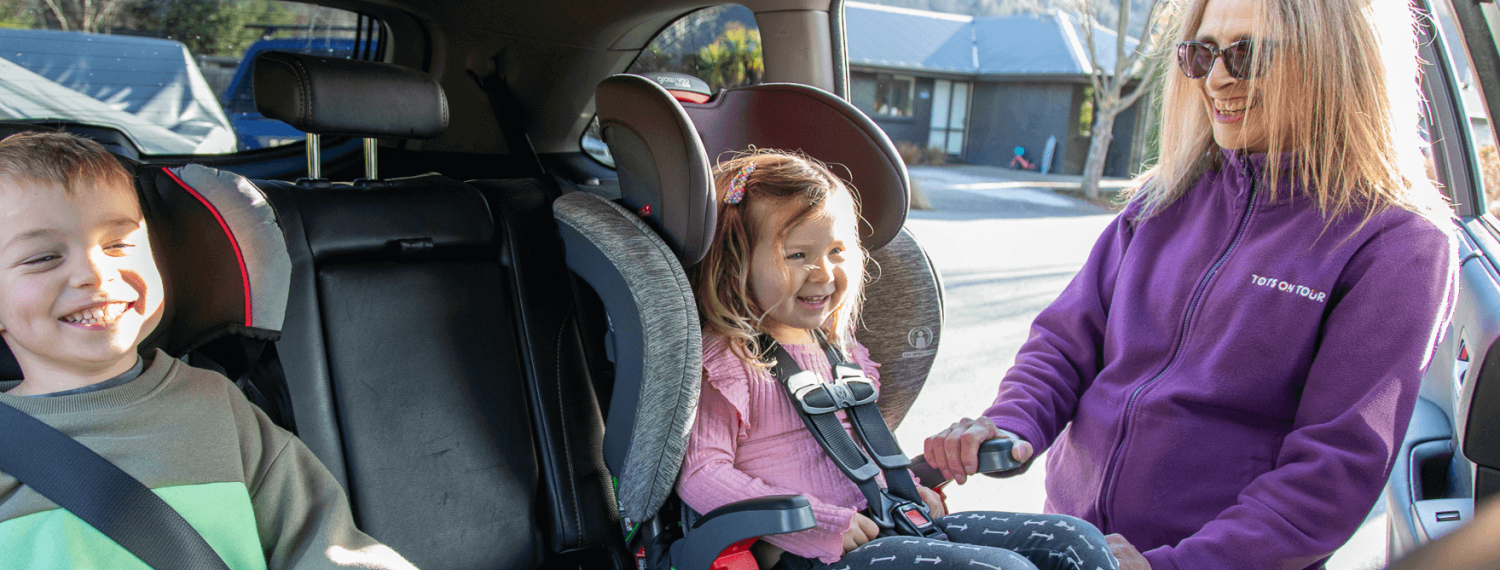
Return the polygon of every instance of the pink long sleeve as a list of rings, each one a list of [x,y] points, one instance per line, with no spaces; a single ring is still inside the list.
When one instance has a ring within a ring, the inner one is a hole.
[[[795,494],[805,495],[812,505],[818,525],[806,531],[763,538],[768,542],[794,554],[833,563],[842,556],[843,534],[849,529],[854,514],[866,504],[856,486],[833,464],[805,427],[775,380],[763,370],[753,370],[733,356],[722,336],[704,335],[705,375],[698,413],[691,431],[678,491],[682,499],[699,512],[706,512],[731,502],[768,495]],[[826,358],[816,345],[787,345],[787,349],[800,366],[827,381],[831,374]],[[870,362],[865,348],[856,345],[854,358],[872,379],[878,378],[875,364]]]

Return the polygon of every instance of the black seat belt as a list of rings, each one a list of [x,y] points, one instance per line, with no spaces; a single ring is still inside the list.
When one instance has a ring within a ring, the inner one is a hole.
[[[39,420],[6,404],[0,403],[0,470],[11,475],[90,525],[156,570],[228,569],[227,565],[192,526],[158,496],[134,478],[79,442]]]
[[[784,388],[793,406],[815,439],[840,469],[857,485],[867,501],[867,514],[881,529],[882,536],[897,534],[947,540],[946,535],[934,524],[928,508],[918,492],[909,469],[910,461],[902,452],[892,432],[877,407],[878,390],[855,363],[846,361],[838,350],[827,343],[821,342],[833,372],[833,382],[823,384],[815,374],[801,369],[784,347],[768,336],[762,336],[761,344],[776,362],[771,371]],[[864,448],[858,445],[843,426],[836,413],[840,408],[845,411]],[[883,470],[887,488],[881,488],[875,476]]]

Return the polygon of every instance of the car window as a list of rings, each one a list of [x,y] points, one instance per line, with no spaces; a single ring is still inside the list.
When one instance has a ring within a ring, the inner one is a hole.
[[[282,122],[269,120],[255,111],[252,89],[254,56],[272,50],[372,59],[379,53],[380,23],[352,12],[292,2],[260,0],[227,0],[215,2],[185,2],[170,0],[141,0],[133,2],[0,2],[0,120],[104,127],[123,132],[143,155],[217,155],[267,148],[303,141],[304,135]]]
[[[1493,125],[1481,94],[1482,88],[1457,27],[1449,2],[1435,0],[1432,4],[1435,31],[1442,38],[1457,93],[1458,111],[1464,119],[1469,132],[1469,144],[1478,163],[1478,185],[1483,191],[1475,192],[1476,212],[1500,213],[1500,160]],[[1495,23],[1495,4],[1482,5],[1492,27]],[[1464,196],[1457,196],[1455,200],[1464,201]]]
[[[761,83],[764,72],[761,38],[753,13],[746,7],[734,3],[700,9],[678,19],[661,31],[646,47],[628,69],[626,73],[647,74],[654,72],[671,72],[687,74],[704,80],[713,93],[725,89]],[[581,136],[580,146],[586,154],[605,165],[613,167],[614,163],[602,138],[596,117]]]

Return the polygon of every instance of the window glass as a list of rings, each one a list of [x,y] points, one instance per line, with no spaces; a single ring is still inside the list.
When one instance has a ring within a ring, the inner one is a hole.
[[[1476,78],[1456,23],[1446,1],[1432,2],[1432,7],[1437,20],[1435,28],[1442,38],[1457,84],[1460,111],[1466,117],[1475,154],[1478,160],[1483,191],[1478,198],[1480,210],[1487,210],[1493,214],[1500,214],[1500,157],[1497,153],[1494,131],[1480,92],[1481,87]]]
[[[874,105],[872,110],[874,115],[892,117],[912,117],[912,107],[914,80],[912,76],[881,74],[877,74],[876,79]]]
[[[284,123],[263,118],[254,109],[252,63],[258,52],[273,50],[373,59],[378,51],[379,24],[356,13],[298,3],[263,0],[142,0],[130,1],[50,0],[44,2],[0,1],[0,120],[89,125],[122,131],[143,155],[225,154],[300,142],[305,136]]]
[[[663,29],[646,47],[625,72],[647,75],[653,72],[675,72],[694,76],[707,82],[712,92],[760,83],[764,74],[761,37],[752,12],[746,7],[734,4],[725,4],[702,9],[684,16]],[[602,138],[596,117],[581,136],[580,147],[586,154],[605,165],[613,167],[614,163]]]

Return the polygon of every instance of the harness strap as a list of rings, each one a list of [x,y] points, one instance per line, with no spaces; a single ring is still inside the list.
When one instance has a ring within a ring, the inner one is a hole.
[[[775,359],[772,372],[786,392],[794,408],[815,439],[833,461],[856,485],[867,500],[867,513],[883,530],[883,534],[890,533],[946,539],[945,535],[932,523],[928,510],[919,493],[909,469],[910,463],[877,408],[878,391],[856,364],[846,361],[838,350],[824,342],[823,348],[834,373],[833,383],[822,383],[815,374],[801,369],[786,349],[766,335],[761,340],[767,354]],[[836,411],[844,409],[864,448],[855,442],[838,417]],[[882,488],[875,476],[883,471],[888,488]]]

